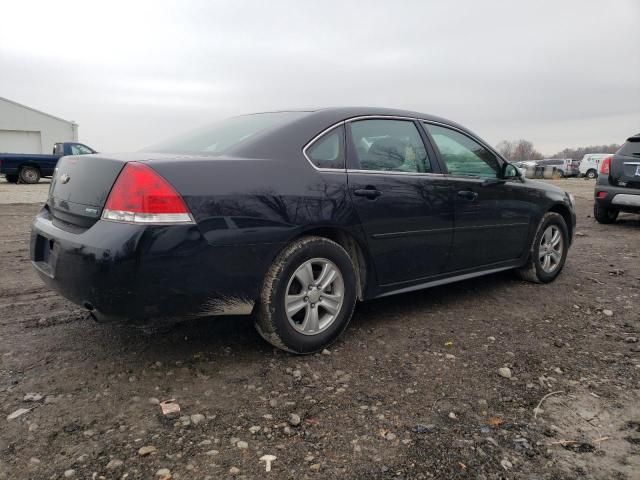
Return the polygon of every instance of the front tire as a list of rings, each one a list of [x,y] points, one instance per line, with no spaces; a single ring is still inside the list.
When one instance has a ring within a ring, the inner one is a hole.
[[[594,202],[594,216],[597,222],[603,224],[611,224],[615,222],[618,216],[619,212],[618,210],[607,208],[601,206]]]
[[[30,184],[34,184],[38,183],[41,177],[40,171],[36,167],[26,166],[21,168],[19,174],[19,178],[21,183]]]
[[[260,335],[275,347],[295,354],[309,354],[320,351],[334,342],[346,328],[352,316],[357,296],[356,287],[357,281],[353,263],[347,252],[338,244],[326,238],[313,236],[299,239],[288,246],[279,254],[266,274],[261,293],[261,300],[256,312],[255,326]]]
[[[592,169],[591,169],[587,171],[586,175],[585,175],[587,179],[594,179],[597,177],[597,173],[596,170]]]
[[[564,219],[560,214],[553,212],[547,212],[541,220],[532,243],[527,263],[517,271],[522,279],[536,283],[550,283],[559,275],[564,266],[569,246],[568,228]]]

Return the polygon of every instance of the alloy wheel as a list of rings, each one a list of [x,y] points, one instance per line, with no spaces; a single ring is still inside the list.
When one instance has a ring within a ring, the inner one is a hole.
[[[343,276],[337,266],[329,260],[324,258],[315,258],[306,261],[295,271],[288,282],[285,298],[285,310],[289,323],[296,331],[305,335],[316,335],[326,330],[336,319],[342,308],[345,293]]]
[[[549,225],[546,229],[540,241],[538,253],[541,267],[547,273],[553,273],[560,265],[562,260],[564,244],[562,234],[559,227],[556,225]]]

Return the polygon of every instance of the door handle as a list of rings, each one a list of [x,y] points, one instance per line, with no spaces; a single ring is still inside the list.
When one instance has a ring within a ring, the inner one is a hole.
[[[353,194],[357,196],[361,196],[366,197],[370,199],[374,199],[382,195],[382,192],[378,190],[374,187],[366,187],[368,188],[361,189],[357,189],[353,191]]]
[[[467,200],[473,201],[477,199],[478,195],[477,193],[470,190],[461,190],[463,191],[458,191],[457,195],[462,198],[466,199]]]

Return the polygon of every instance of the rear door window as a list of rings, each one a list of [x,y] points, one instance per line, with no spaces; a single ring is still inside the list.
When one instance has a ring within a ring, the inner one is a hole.
[[[500,164],[495,155],[470,137],[450,128],[432,124],[424,123],[425,127],[432,137],[440,153],[450,175],[496,178],[500,170]]]
[[[350,122],[351,140],[356,153],[360,170],[418,173],[425,173],[432,172],[432,167],[426,149],[416,125],[410,120],[367,119]]]
[[[344,127],[340,126],[332,130],[321,137],[306,149],[305,153],[310,162],[319,169],[345,169],[344,140]]]

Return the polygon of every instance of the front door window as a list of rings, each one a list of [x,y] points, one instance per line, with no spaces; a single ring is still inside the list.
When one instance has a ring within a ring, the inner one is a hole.
[[[431,124],[424,124],[426,128],[431,135],[440,152],[449,174],[454,175],[493,178],[498,177],[500,170],[500,165],[496,157],[480,144],[467,136],[453,129]]]

